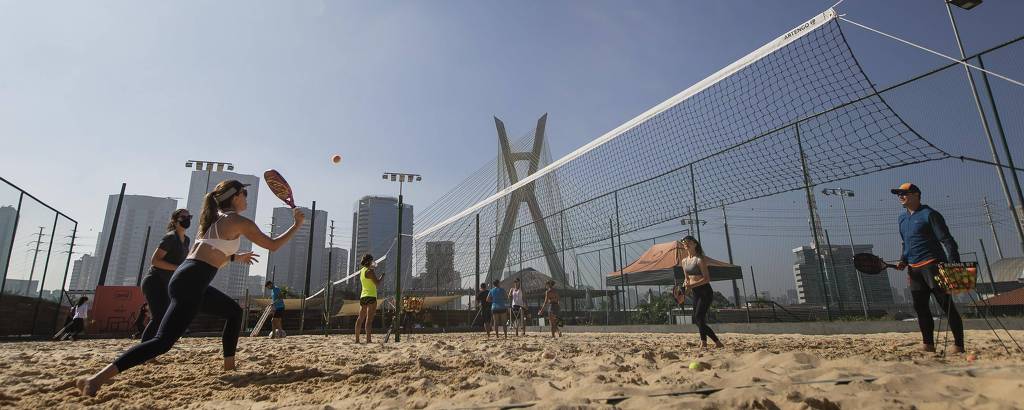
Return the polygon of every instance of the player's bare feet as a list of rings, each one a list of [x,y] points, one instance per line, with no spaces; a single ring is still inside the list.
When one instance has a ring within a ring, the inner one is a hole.
[[[224,370],[227,371],[235,370],[237,367],[235,363],[235,358],[233,357],[225,357],[224,360]]]
[[[95,397],[98,391],[99,386],[94,383],[88,378],[81,378],[76,381],[76,387],[79,391],[82,396]]]

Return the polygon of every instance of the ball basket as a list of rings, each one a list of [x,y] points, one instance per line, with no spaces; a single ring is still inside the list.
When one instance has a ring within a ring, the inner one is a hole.
[[[938,266],[938,273],[935,277],[936,282],[945,289],[946,292],[953,295],[967,292],[974,289],[977,283],[977,263],[973,262],[964,262],[960,263],[940,263]]]

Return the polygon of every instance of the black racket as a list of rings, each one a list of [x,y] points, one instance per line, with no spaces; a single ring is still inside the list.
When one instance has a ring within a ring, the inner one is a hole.
[[[859,253],[854,256],[854,265],[857,270],[865,274],[872,275],[879,274],[886,271],[887,268],[896,268],[896,265],[890,264],[886,262],[881,258],[875,255],[868,253]]]

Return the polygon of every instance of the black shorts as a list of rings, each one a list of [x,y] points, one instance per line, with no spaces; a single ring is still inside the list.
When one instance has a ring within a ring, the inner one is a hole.
[[[490,307],[485,307],[481,309],[481,315],[483,322],[490,322],[490,321],[492,317],[492,313]]]
[[[507,308],[503,308],[501,309],[492,309],[492,314],[505,314],[509,311],[508,310]]]
[[[377,298],[368,296],[369,297],[361,297],[359,301],[361,307],[362,306],[366,306],[372,304],[376,304],[377,300]]]
[[[283,308],[274,308],[271,318],[283,318],[284,313],[285,309]]]

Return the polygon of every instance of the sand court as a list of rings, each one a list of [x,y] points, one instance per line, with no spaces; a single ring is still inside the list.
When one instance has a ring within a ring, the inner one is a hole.
[[[555,341],[538,332],[519,339],[486,340],[479,334],[414,335],[400,344],[354,345],[348,336],[290,336],[285,339],[243,338],[240,342],[238,371],[221,371],[219,338],[186,338],[155,364],[142,365],[119,376],[94,398],[80,397],[73,387],[74,379],[94,373],[132,343],[128,340],[85,340],[72,343],[24,342],[0,344],[0,406],[7,408],[68,408],[86,406],[113,408],[491,408],[520,404],[534,408],[571,407],[594,408],[677,408],[681,406],[707,408],[1024,408],[1024,354],[1007,355],[990,331],[968,331],[968,349],[980,353],[972,364],[962,354],[941,357],[917,351],[918,333],[824,336],[722,334],[728,348],[701,353],[693,334],[569,333]],[[689,365],[695,360],[711,365],[709,370],[692,370]],[[1017,340],[1024,339],[1024,331],[1012,331]]]

